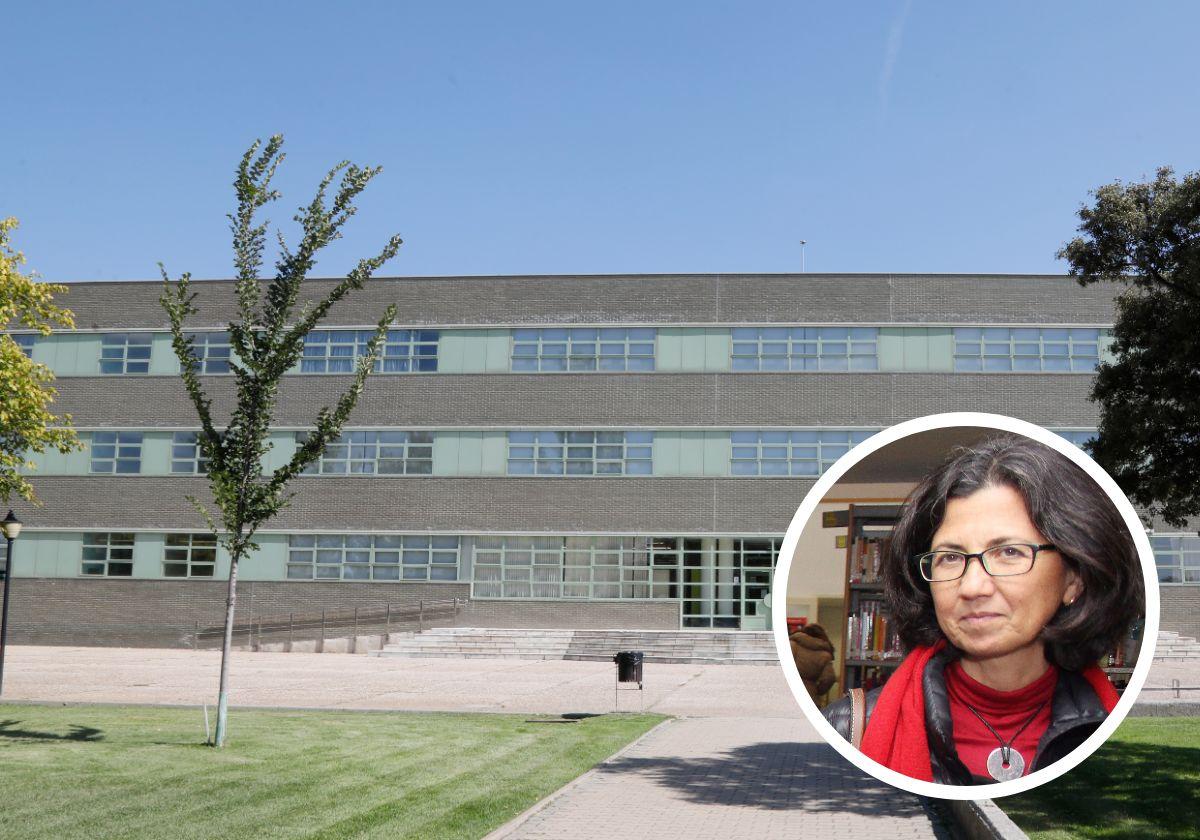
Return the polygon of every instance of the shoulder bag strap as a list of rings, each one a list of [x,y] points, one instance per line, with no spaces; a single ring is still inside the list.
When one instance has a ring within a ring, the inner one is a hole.
[[[862,688],[855,688],[848,691],[851,702],[851,743],[856,749],[860,749],[865,727],[866,710],[865,693]]]

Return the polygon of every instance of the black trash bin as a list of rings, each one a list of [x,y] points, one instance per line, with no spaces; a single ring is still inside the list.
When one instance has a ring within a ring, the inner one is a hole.
[[[614,657],[618,670],[617,679],[618,683],[642,683],[644,655],[643,651],[620,651]]]

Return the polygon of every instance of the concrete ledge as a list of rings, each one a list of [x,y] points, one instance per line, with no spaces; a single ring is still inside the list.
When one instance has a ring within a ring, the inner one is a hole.
[[[968,801],[964,800],[933,800],[941,811],[946,812],[955,823],[958,830],[958,835],[966,840],[1028,840],[1028,836],[1010,819],[1004,811],[991,800]]]
[[[1168,701],[1141,702],[1135,703],[1129,713],[1129,717],[1183,717],[1200,716],[1200,701],[1172,700]]]

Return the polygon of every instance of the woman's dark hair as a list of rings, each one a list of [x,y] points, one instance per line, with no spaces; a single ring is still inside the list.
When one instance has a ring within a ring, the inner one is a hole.
[[[1110,498],[1083,469],[1050,447],[1022,436],[1004,435],[956,452],[954,457],[926,477],[910,494],[895,527],[882,572],[886,597],[902,643],[909,649],[945,638],[937,622],[929,583],[923,579],[914,557],[930,550],[932,537],[943,522],[948,500],[969,496],[986,487],[1007,486],[1021,494],[1035,527],[1056,547],[1068,567],[1077,573],[1083,589],[1073,605],[1060,607],[1041,633],[1047,659],[1066,670],[1079,670],[1096,662],[1126,636],[1132,623],[1144,614],[1144,586],[1136,549],[1123,519]]]

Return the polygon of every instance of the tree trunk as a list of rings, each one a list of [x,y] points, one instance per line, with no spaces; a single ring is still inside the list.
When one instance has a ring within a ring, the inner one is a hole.
[[[232,642],[236,599],[236,582],[238,562],[238,556],[231,556],[227,601],[220,673],[216,728],[213,745],[218,748],[223,747],[226,734],[229,666]]]

